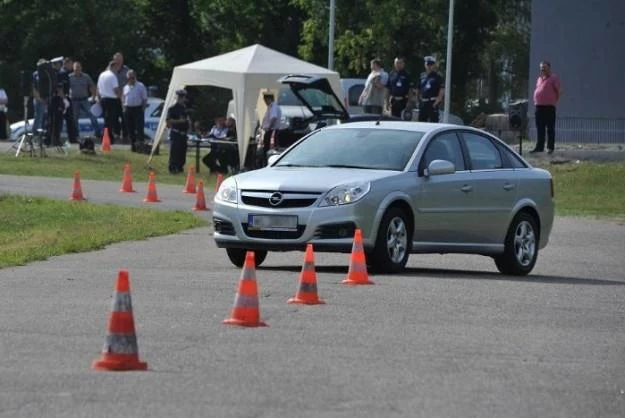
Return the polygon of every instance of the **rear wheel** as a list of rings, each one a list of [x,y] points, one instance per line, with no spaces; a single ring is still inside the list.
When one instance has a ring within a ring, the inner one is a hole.
[[[538,254],[539,236],[539,230],[535,219],[527,213],[521,212],[515,216],[509,228],[504,245],[504,252],[501,256],[494,257],[495,263],[499,271],[504,274],[519,276],[523,276],[529,274],[532,270],[536,262]]]
[[[249,250],[234,248],[226,249],[228,257],[233,264],[238,267],[243,267],[245,260],[246,252]],[[267,255],[267,251],[261,250],[254,251],[255,257],[255,266],[257,267],[261,265],[264,261]]]
[[[408,217],[404,211],[398,208],[392,208],[387,211],[383,217],[379,227],[374,249],[370,254],[370,258],[369,262],[374,272],[385,273],[398,273],[404,270],[406,264],[410,253],[411,237],[411,232],[409,229]]]

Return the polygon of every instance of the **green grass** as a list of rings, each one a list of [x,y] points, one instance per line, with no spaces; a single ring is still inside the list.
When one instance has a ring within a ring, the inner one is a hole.
[[[159,211],[151,209],[120,207],[112,205],[103,205],[80,202],[57,201],[48,199],[6,195],[0,195],[0,268],[9,266],[20,265],[52,256],[98,249],[115,242],[144,239],[150,237],[171,234],[186,229],[206,225],[207,222],[193,214],[180,211]]]
[[[568,215],[602,217],[625,219],[625,163],[609,163],[601,164],[582,162],[577,164],[572,163],[561,165],[552,165],[545,168],[551,172],[554,179],[555,198],[557,214],[562,215]]]
[[[149,155],[133,153],[126,149],[117,149],[113,147],[112,152],[104,154],[99,152],[95,155],[82,154],[74,148],[66,155],[59,153],[53,148],[47,150],[47,157],[31,157],[25,153],[16,158],[14,153],[0,153],[0,174],[70,178],[77,169],[83,179],[117,181],[121,183],[123,175],[123,168],[126,163],[131,163],[134,182],[147,182],[149,171],[147,164]],[[186,174],[174,175],[169,174],[167,168],[169,155],[161,150],[161,155],[154,156],[150,164],[151,169],[157,174],[157,183],[185,185]],[[206,166],[201,162],[200,173],[196,175],[196,180],[203,180],[207,191],[215,187],[216,175],[210,175]],[[186,169],[195,164],[195,149],[187,155]],[[206,150],[201,149],[200,157],[206,154]]]

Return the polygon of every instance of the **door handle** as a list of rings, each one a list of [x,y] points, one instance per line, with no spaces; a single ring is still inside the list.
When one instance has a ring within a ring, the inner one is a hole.
[[[470,185],[465,185],[459,189],[465,193],[471,192],[473,189],[474,188]]]
[[[504,190],[509,191],[515,188],[515,185],[510,183],[506,183],[503,187]]]

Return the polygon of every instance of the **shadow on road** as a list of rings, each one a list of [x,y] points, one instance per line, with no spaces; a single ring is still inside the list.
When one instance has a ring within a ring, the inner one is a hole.
[[[560,276],[538,275],[532,275],[520,277],[516,276],[508,276],[495,272],[487,271],[466,271],[443,269],[421,268],[407,268],[401,275],[395,276],[386,275],[387,277],[399,277],[403,276],[461,280],[481,280],[506,281],[532,283],[587,285],[625,285],[625,281],[609,280],[586,278],[580,278]],[[349,269],[345,266],[325,266],[315,266],[316,273],[346,274]],[[262,266],[257,268],[266,271],[300,272],[302,267],[296,266]],[[384,277],[385,275],[371,273],[369,274],[374,277]]]

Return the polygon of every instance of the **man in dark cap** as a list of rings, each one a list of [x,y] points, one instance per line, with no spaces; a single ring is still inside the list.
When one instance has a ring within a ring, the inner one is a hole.
[[[439,112],[438,105],[442,102],[444,94],[444,82],[442,76],[436,72],[436,59],[432,56],[426,56],[424,62],[426,71],[421,74],[417,97],[419,97],[419,121],[439,123]]]
[[[169,138],[170,142],[170,151],[168,169],[171,174],[176,174],[184,172],[184,166],[186,162],[187,146],[187,132],[189,128],[189,121],[185,104],[187,92],[183,89],[176,91],[177,100],[175,104],[168,109],[166,120],[167,126],[170,130]]]

